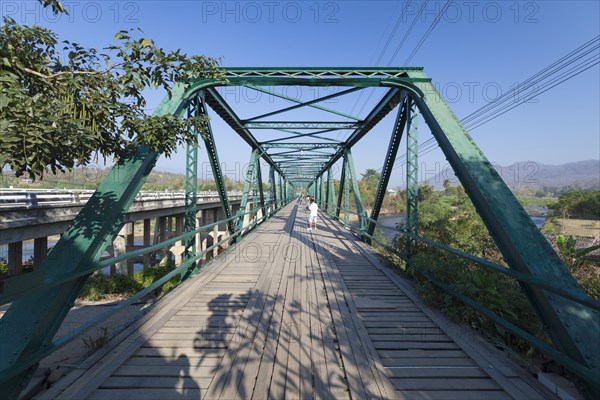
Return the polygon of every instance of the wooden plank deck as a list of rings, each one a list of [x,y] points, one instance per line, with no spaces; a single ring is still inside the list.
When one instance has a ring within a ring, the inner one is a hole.
[[[307,231],[305,210],[289,205],[219,257],[198,276],[186,282],[163,299],[137,323],[38,398],[105,399],[322,399],[543,399],[552,397],[523,372],[466,329],[449,323],[438,314],[424,307],[408,284],[381,264],[368,248],[334,222],[323,217],[318,231]]]

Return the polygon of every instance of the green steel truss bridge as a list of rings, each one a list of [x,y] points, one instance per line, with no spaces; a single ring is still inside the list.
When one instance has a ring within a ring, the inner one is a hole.
[[[161,102],[155,115],[206,115],[210,106],[251,148],[240,212],[231,212],[214,134],[209,124],[199,138],[212,167],[225,219],[216,223],[227,227],[228,235],[204,251],[197,248],[196,235],[216,225],[198,226],[195,213],[199,145],[187,146],[186,213],[184,235],[150,247],[100,262],[101,254],[122,225],[122,218],[160,156],[142,146],[115,166],[38,269],[26,274],[9,277],[0,282],[0,304],[11,304],[0,321],[0,398],[16,398],[28,384],[41,359],[84,334],[125,305],[138,300],[175,275],[181,276],[182,284],[163,299],[128,332],[127,340],[111,343],[42,396],[65,398],[301,398],[408,398],[413,399],[490,398],[552,398],[521,372],[478,340],[459,333],[439,315],[424,307],[405,281],[380,264],[369,245],[379,242],[373,235],[402,137],[406,136],[407,182],[407,223],[398,233],[406,239],[406,251],[395,253],[409,264],[419,241],[516,280],[541,321],[551,342],[542,341],[429,274],[425,278],[560,364],[582,380],[592,396],[600,394],[600,304],[584,292],[420,68],[226,68],[224,81],[202,79],[172,87],[172,95]],[[507,268],[418,235],[418,119],[422,116],[504,257]],[[184,261],[167,275],[101,317],[58,339],[54,337],[91,272],[178,241],[185,243]],[[395,117],[372,210],[363,210],[351,149],[391,112]],[[219,87],[244,87],[288,101],[287,107],[242,119],[219,92]],[[375,87],[386,93],[365,117],[353,116],[325,106],[326,100]],[[307,231],[304,210],[294,202],[299,192],[308,190],[320,206],[321,230]],[[340,87],[338,92],[306,101],[272,91],[277,86]],[[225,256],[248,245],[261,246],[275,244],[267,258],[262,252],[252,259]],[[328,117],[316,121],[285,117],[308,108],[319,110]],[[200,260],[205,253],[225,243],[230,248],[206,267]],[[338,193],[333,179],[335,165],[342,165]],[[358,227],[348,225],[351,213],[359,219]],[[279,134],[260,140],[265,129]],[[261,172],[261,161],[270,167]]]

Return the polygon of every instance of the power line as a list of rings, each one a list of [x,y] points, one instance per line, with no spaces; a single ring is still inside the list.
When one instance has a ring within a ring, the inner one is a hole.
[[[540,95],[586,71],[596,65],[600,64],[600,55],[597,51],[600,47],[600,35],[587,42],[522,82],[515,87],[492,102],[478,109],[461,120],[466,129],[473,130]],[[434,138],[430,138],[421,144],[419,155],[424,155],[436,149],[438,145]],[[530,91],[514,103],[504,104],[516,94],[526,90]],[[395,162],[405,160],[407,155],[403,154],[396,158]],[[565,71],[564,70],[584,58],[586,59]],[[402,164],[393,168],[398,169]]]
[[[436,16],[434,20],[417,44],[403,64],[405,66],[409,64],[412,59],[416,54],[435,27],[439,22],[453,0],[448,0],[444,6]],[[398,53],[416,24],[426,7],[428,1],[424,1],[421,6],[411,25],[400,42],[387,64],[388,67],[393,63]],[[359,115],[369,102],[375,90],[371,90],[371,92],[359,111]]]
[[[404,7],[390,34],[376,61],[375,66],[379,66],[380,63],[388,47],[396,33],[401,23],[404,19],[405,14],[407,9],[411,2],[411,0],[409,0]],[[351,109],[350,114],[354,114],[356,108],[360,102],[365,91],[366,90],[359,91],[359,96]],[[368,101],[372,95],[374,89],[371,88],[369,96],[367,100]],[[358,114],[362,113],[364,106],[359,110]],[[413,26],[418,16],[417,16],[413,22]],[[388,66],[390,65],[388,62]],[[424,2],[427,3],[427,1]],[[338,137],[339,140],[339,134]]]

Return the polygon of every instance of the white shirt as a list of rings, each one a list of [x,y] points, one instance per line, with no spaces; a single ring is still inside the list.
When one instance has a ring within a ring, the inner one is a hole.
[[[317,216],[318,206],[316,202],[313,202],[310,206],[309,208],[310,212],[310,216]]]

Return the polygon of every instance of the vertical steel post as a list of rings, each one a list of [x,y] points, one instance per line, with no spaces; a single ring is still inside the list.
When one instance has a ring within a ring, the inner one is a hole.
[[[284,197],[285,195],[283,191],[282,178],[281,174],[279,174],[278,176],[278,180],[279,198],[279,203],[278,208],[279,208],[283,207],[284,203]]]
[[[273,166],[270,166],[269,171],[269,184],[268,188],[269,202],[269,216],[275,211],[277,207],[276,200],[275,176],[275,170]]]
[[[360,229],[362,232],[365,228],[365,219],[364,219],[362,202],[354,165],[351,150],[347,148],[346,152],[348,172],[349,174],[352,191],[353,191],[356,209],[358,216]]]
[[[344,226],[348,228],[350,227],[349,220],[350,198],[350,193],[351,181],[352,180],[350,171],[349,170],[348,154],[346,151],[344,157],[344,161],[346,180],[350,180],[350,182],[345,182],[343,193],[344,193]]]
[[[345,194],[345,187],[347,186],[345,181],[346,173],[346,157],[343,157],[342,168],[340,180],[340,184],[338,196],[337,200],[337,204],[335,212],[336,219],[340,220],[339,219],[340,214],[342,207],[342,200]]]
[[[186,170],[185,193],[185,215],[184,232],[187,233],[194,231],[196,227],[197,183],[198,157],[198,143],[194,142],[186,144]],[[183,262],[196,254],[195,235],[187,238],[184,242]],[[197,115],[200,110],[198,99],[194,99],[191,103],[188,112],[188,117],[192,117],[193,115]],[[181,273],[181,279],[186,280],[197,267],[197,263],[193,263],[187,270]],[[196,140],[198,140],[198,134],[196,134]]]
[[[261,220],[263,221],[266,220],[267,216],[267,206],[265,202],[264,191],[263,187],[261,167],[260,163],[260,159],[258,159],[257,162],[257,168],[256,172],[257,178],[257,182],[259,197],[259,202],[261,206],[262,212],[262,216]]]
[[[252,183],[252,206],[250,215],[251,217],[252,225],[256,224],[258,221],[259,197],[258,184],[258,170],[260,166],[260,157],[259,155],[255,161],[253,170]]]
[[[335,197],[335,189],[333,175],[332,170],[330,167],[328,171],[327,186],[327,203],[326,210],[330,216],[335,215],[335,211],[334,207],[335,203],[334,201]]]
[[[418,179],[419,175],[418,156],[418,122],[419,114],[417,108],[413,102],[408,109],[407,136],[407,189],[406,193],[407,199],[407,211],[406,230],[411,233],[418,234]],[[406,246],[406,256],[410,257],[413,252],[415,245],[415,240],[407,237]]]
[[[319,207],[322,208],[326,208],[326,205],[325,203],[326,201],[325,186],[324,173],[320,178],[320,198]]]
[[[259,158],[259,149],[254,149],[251,154],[250,160],[248,165],[244,188],[240,205],[240,217],[237,222],[237,230],[241,231],[243,227],[249,193],[251,189],[255,174],[256,162]]]

